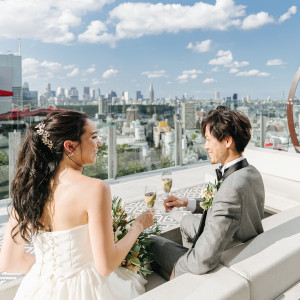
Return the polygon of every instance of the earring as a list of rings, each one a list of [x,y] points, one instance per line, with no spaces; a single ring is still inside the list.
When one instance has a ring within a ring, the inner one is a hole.
[[[73,156],[74,152],[74,150],[69,156],[69,157]]]

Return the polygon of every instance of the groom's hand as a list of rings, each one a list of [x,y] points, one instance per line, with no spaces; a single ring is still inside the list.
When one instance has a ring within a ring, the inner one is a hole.
[[[174,268],[173,268],[170,278],[170,280],[174,279],[175,275],[175,273]]]
[[[166,210],[172,210],[174,206],[175,207],[180,207],[187,206],[188,202],[188,200],[186,199],[182,199],[177,197],[173,195],[170,195],[164,202],[164,206]]]

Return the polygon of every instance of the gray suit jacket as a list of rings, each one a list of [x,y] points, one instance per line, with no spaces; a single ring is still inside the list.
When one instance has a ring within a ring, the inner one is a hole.
[[[265,195],[263,182],[260,173],[253,166],[249,165],[248,166],[236,171],[231,174],[224,180],[214,198],[212,205],[208,210],[204,230],[193,249],[188,250],[188,252],[179,259],[175,265],[175,277],[184,273],[203,274],[215,268],[219,262],[223,251],[237,243],[243,242],[252,238],[263,232],[261,220],[264,213],[264,205]],[[197,200],[197,208],[195,212],[198,213],[202,211]]]

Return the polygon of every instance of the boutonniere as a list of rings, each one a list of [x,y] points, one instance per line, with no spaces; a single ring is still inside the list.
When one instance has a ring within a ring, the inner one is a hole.
[[[221,185],[222,181],[222,180],[219,181],[214,183],[214,184],[210,182],[206,185],[206,187],[201,190],[200,195],[203,199],[200,203],[200,207],[204,210],[206,210],[210,207],[211,207],[215,194],[219,189]]]

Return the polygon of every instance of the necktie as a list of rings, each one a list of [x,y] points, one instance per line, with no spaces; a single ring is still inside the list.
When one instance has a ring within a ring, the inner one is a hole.
[[[217,180],[220,181],[222,177],[222,171],[221,173],[222,166],[218,167],[220,168],[215,169],[217,177]]]

